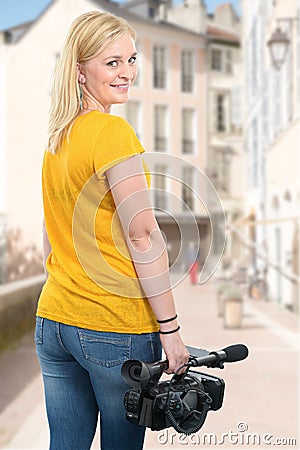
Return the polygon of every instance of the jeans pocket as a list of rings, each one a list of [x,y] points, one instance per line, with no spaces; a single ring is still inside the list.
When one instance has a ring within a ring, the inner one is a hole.
[[[37,316],[36,319],[36,324],[34,338],[35,344],[39,345],[43,344],[43,330],[44,318]]]
[[[98,364],[107,367],[111,367],[122,364],[129,358],[131,342],[130,335],[124,334],[105,332],[100,332],[83,329],[78,329],[79,338],[81,343],[82,350],[85,358]]]

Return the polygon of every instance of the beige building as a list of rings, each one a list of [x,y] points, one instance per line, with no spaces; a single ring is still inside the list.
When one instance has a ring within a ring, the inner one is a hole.
[[[255,1],[243,0],[242,5],[244,19],[243,29],[244,56],[246,71],[245,110],[245,140],[247,148],[248,168],[248,181],[247,214],[253,223],[244,223],[255,245],[253,256],[253,270],[267,268],[268,297],[295,311],[298,311],[299,293],[299,248],[300,172],[299,140],[300,134],[300,0]],[[279,69],[274,68],[267,43],[278,26],[290,40],[285,60]]]

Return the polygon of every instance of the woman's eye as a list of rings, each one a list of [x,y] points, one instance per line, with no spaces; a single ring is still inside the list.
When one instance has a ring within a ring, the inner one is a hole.
[[[129,59],[129,63],[131,64],[135,64],[137,59],[136,57],[132,57]]]
[[[119,63],[115,60],[108,62],[107,66],[108,65],[114,67],[116,67],[118,64]]]

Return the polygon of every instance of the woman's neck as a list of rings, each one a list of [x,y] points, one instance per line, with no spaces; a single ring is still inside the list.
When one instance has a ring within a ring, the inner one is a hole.
[[[109,114],[111,109],[111,105],[107,105],[107,106],[104,105],[100,102],[83,86],[82,88],[83,92],[83,107],[82,111],[86,111],[87,112],[95,110],[97,110],[103,113],[107,113]]]

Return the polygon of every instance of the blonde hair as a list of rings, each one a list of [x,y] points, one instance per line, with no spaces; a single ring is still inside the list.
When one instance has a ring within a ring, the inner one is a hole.
[[[80,90],[78,80],[77,63],[83,63],[93,58],[105,49],[116,40],[126,34],[130,34],[135,41],[136,37],[135,32],[125,19],[113,15],[107,12],[93,11],[79,16],[72,24],[68,34],[60,56],[57,62],[54,73],[49,121],[48,138],[48,150],[52,153],[57,153],[62,143],[62,141],[71,131],[72,125],[80,110]],[[108,45],[103,46],[104,42]]]

